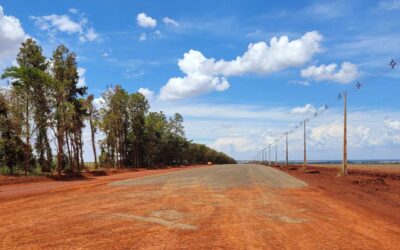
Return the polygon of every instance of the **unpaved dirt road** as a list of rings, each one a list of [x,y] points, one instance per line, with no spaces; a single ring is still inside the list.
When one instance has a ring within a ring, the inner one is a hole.
[[[259,249],[397,249],[400,244],[400,229],[396,223],[382,219],[379,215],[366,211],[354,204],[332,198],[319,189],[308,185],[278,170],[263,166],[251,165],[227,165],[200,168],[133,179],[104,181],[95,185],[82,185],[66,190],[0,200],[0,249],[43,249],[47,248],[66,249]]]
[[[119,186],[123,185],[127,186],[150,185],[161,185],[165,188],[184,188],[200,186],[215,190],[223,190],[229,188],[238,188],[253,185],[265,185],[269,187],[280,188],[300,188],[306,186],[305,183],[278,170],[255,165],[222,165],[209,168],[201,168],[178,172],[146,177],[138,179],[126,180],[114,182],[109,185],[114,186]]]

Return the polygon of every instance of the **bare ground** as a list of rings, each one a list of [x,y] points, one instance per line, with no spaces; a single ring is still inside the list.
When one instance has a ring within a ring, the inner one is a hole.
[[[37,194],[37,193],[4,197],[0,202],[0,248],[41,249],[51,248],[64,249],[181,249],[262,249],[396,249],[400,244],[400,223],[398,216],[390,217],[377,212],[381,208],[385,208],[387,213],[399,213],[399,208],[383,204],[398,196],[390,196],[383,200],[374,200],[376,209],[371,209],[356,197],[364,192],[352,187],[362,185],[337,179],[330,175],[302,173],[298,170],[286,170],[305,182],[300,181],[277,170],[262,166],[246,165],[244,166],[216,166],[173,173],[164,173],[156,177],[147,177],[127,181],[115,182],[118,178],[110,180],[104,179],[94,184],[83,183],[67,189]],[[398,190],[396,184],[390,184],[389,192]],[[119,179],[130,179],[138,176],[123,176]],[[344,186],[341,191],[335,192],[329,190],[336,190],[340,185]]]
[[[400,169],[398,166],[384,165],[376,165],[372,166],[360,165],[349,165],[349,175],[344,177],[338,177],[338,171],[339,165],[314,165],[308,166],[306,170],[302,170],[302,166],[293,166],[278,168],[283,171],[310,184],[312,186],[322,191],[331,197],[343,201],[354,204],[361,209],[368,211],[400,226]]]

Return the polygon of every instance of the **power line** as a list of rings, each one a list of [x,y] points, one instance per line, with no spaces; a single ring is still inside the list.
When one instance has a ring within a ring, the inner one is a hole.
[[[328,104],[325,104],[314,112],[308,117],[301,122],[292,127],[288,130],[275,139],[275,161],[277,165],[277,142],[286,136],[286,162],[288,162],[288,134],[291,134],[303,125],[304,125],[304,133],[306,132],[305,123],[317,118],[324,112],[329,108],[330,108],[343,99],[347,100],[346,99],[348,95],[358,91],[363,88],[376,82],[382,78],[387,75],[387,73],[395,69],[397,63],[400,59],[400,57],[395,59],[391,59],[389,63],[382,69],[379,70],[368,76],[364,77],[360,79],[350,86],[343,91],[339,92],[335,100]],[[347,140],[346,142],[347,134],[347,116],[347,106],[344,102],[344,139],[344,151],[347,146]],[[345,168],[347,161],[347,152],[344,152],[343,157],[343,167]],[[306,163],[306,142],[304,137],[304,166]],[[271,144],[268,147],[270,148]],[[333,120],[336,121],[337,119]]]

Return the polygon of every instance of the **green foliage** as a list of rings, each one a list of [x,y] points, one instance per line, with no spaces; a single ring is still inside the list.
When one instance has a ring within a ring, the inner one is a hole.
[[[89,95],[86,100],[85,103],[85,107],[87,111],[88,118],[90,126],[91,134],[92,148],[95,162],[94,163],[95,168],[99,167],[98,166],[97,156],[96,143],[95,135],[97,130],[97,128],[99,125],[99,115],[98,111],[94,105],[93,103],[94,99],[94,95]]]
[[[24,128],[18,131],[18,136],[24,137],[26,146],[24,158],[25,166],[25,173],[32,170],[32,164],[31,139],[32,133],[31,124],[32,112],[33,114],[33,120],[36,131],[35,148],[40,166],[46,171],[50,170],[52,159],[52,153],[47,132],[48,128],[48,122],[50,114],[49,96],[50,90],[51,77],[46,71],[48,68],[48,63],[42,53],[42,49],[31,39],[27,39],[22,45],[16,59],[18,66],[7,68],[1,78],[8,78],[12,79],[12,83],[14,95],[12,95],[15,106],[21,108],[13,109],[15,122],[20,122],[24,124]]]
[[[139,93],[129,94],[119,86],[114,87],[116,88],[111,88],[103,93],[104,105],[101,109],[100,128],[104,133],[105,137],[101,142],[101,153],[99,159],[101,164],[122,167],[137,167],[141,166],[154,167],[169,165],[178,165],[199,163],[204,164],[208,162],[219,163],[236,163],[233,159],[226,155],[209,148],[204,145],[194,144],[186,139],[183,124],[183,118],[180,114],[176,113],[173,117],[167,118],[163,112],[148,112],[149,108],[149,104],[143,95]]]
[[[26,147],[22,141],[18,136],[16,132],[16,128],[17,124],[13,123],[9,116],[9,109],[4,96],[0,94],[0,166],[5,166],[8,170],[9,175],[15,173],[14,169],[18,167],[22,163],[23,155],[24,148]]]
[[[52,98],[54,109],[53,121],[55,128],[58,147],[57,148],[57,170],[60,175],[62,170],[68,170],[72,172],[79,171],[84,168],[82,130],[84,127],[84,122],[88,114],[85,104],[85,100],[80,97],[86,96],[87,87],[78,87],[78,82],[79,78],[77,69],[76,56],[73,52],[72,54],[64,45],[59,45],[54,52],[52,60],[53,64],[52,71],[53,78],[52,85]],[[65,145],[67,150],[66,158],[64,151]]]
[[[63,45],[58,46],[54,51],[50,61],[42,54],[42,48],[31,38],[22,43],[16,59],[17,65],[6,69],[0,78],[12,80],[10,90],[0,94],[0,174],[39,174],[56,170],[61,175],[63,171],[73,173],[84,168],[82,131],[85,126],[85,121],[89,121],[91,134],[93,152],[95,156],[95,168],[98,167],[95,135],[100,130],[106,137],[99,142],[101,151],[98,158],[101,165],[117,167],[149,167],[213,162],[214,163],[234,163],[234,160],[226,155],[199,144],[186,140],[182,116],[177,113],[168,118],[163,112],[149,112],[149,103],[141,93],[129,93],[120,86],[107,89],[103,94],[104,104],[99,110],[93,105],[94,98],[92,94],[86,97],[87,87],[78,86],[79,77],[76,56]],[[53,133],[55,148],[51,146],[49,133]]]

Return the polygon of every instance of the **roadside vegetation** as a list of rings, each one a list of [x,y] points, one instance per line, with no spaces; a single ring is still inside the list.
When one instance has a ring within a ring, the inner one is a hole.
[[[235,160],[225,154],[214,150],[204,145],[194,143],[186,138],[183,125],[183,117],[177,113],[169,118],[162,112],[150,112],[148,100],[140,93],[129,93],[120,86],[110,87],[102,95],[103,102],[96,106],[93,95],[88,94],[88,88],[79,84],[78,68],[75,54],[62,45],[55,49],[51,58],[47,58],[43,55],[41,47],[32,39],[27,39],[22,45],[16,59],[16,66],[7,68],[0,77],[10,84],[0,91],[0,174],[36,174],[56,172],[60,175],[64,173],[75,173],[85,169],[83,146],[83,130],[86,125],[90,127],[91,146],[95,159],[94,166],[126,168],[124,167],[159,167],[173,165],[216,163],[235,163]],[[99,143],[100,153],[96,149],[96,136],[100,131],[105,137]]]

